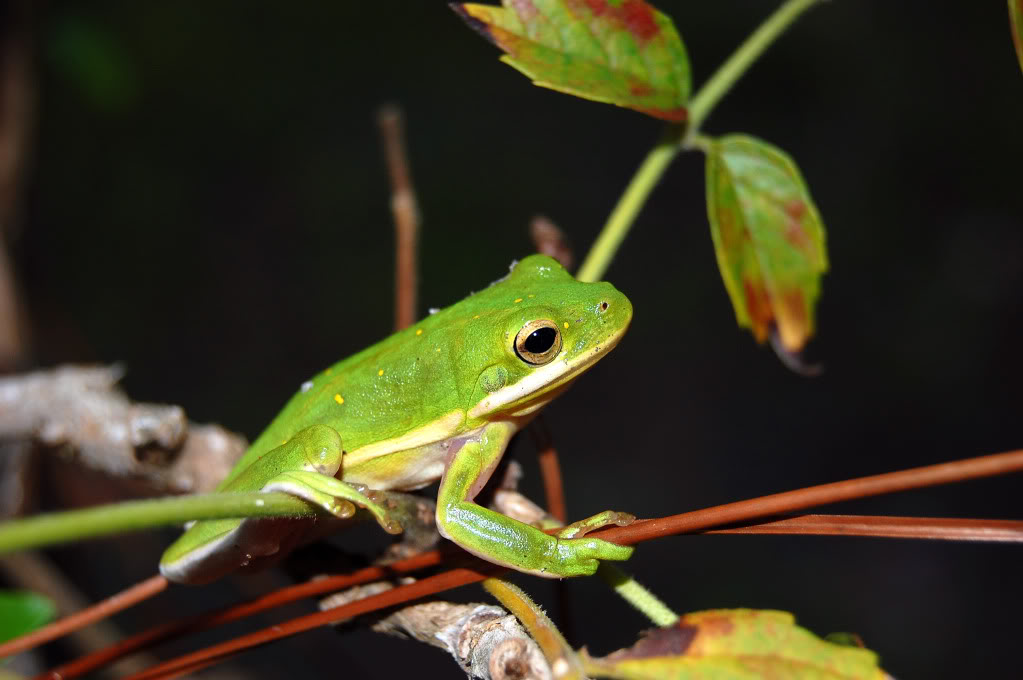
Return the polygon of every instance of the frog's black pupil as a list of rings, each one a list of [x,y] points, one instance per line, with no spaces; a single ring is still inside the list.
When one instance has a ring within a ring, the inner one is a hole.
[[[557,330],[547,327],[542,327],[532,332],[526,339],[524,343],[524,349],[529,352],[535,354],[542,354],[554,346],[557,338]]]

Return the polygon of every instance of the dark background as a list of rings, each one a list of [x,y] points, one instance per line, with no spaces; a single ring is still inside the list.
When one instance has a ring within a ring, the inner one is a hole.
[[[216,421],[253,437],[306,376],[388,334],[392,317],[392,228],[387,181],[373,115],[382,103],[398,102],[406,111],[412,163],[423,216],[421,309],[449,304],[501,275],[510,261],[531,251],[524,225],[540,211],[568,231],[581,258],[662,125],[637,113],[533,87],[441,3],[47,2],[31,17],[38,95],[34,152],[10,245],[32,323],[32,364],[124,361],[124,387],[134,399],[182,404],[194,421]],[[705,133],[751,132],[787,150],[799,163],[827,227],[830,261],[811,355],[827,368],[816,380],[796,376],[737,327],[714,261],[705,213],[702,155],[683,154],[654,193],[606,276],[635,303],[635,324],[620,347],[547,412],[562,454],[571,515],[580,518],[611,506],[650,518],[813,484],[1021,447],[1023,200],[1020,179],[1023,74],[1013,52],[1004,3],[826,2],[812,10],[757,63],[707,120]],[[675,537],[641,545],[628,568],[679,611],[738,606],[786,609],[815,632],[856,631],[896,677],[1002,677],[1017,672],[1023,553],[1015,546],[925,543],[883,538]],[[252,677],[339,672],[349,677],[391,677],[407,668],[459,676],[452,662],[426,647],[363,633],[315,632],[245,656]],[[697,87],[774,7],[775,1],[661,2],[686,41]],[[1021,519],[1018,476],[844,504],[836,512]],[[102,541],[54,552],[97,598],[152,573],[166,539],[152,532],[129,543]],[[573,583],[575,643],[602,654],[629,643],[647,623],[595,581]],[[269,581],[233,579],[229,591],[178,588],[145,623],[252,594]],[[521,577],[520,584],[559,616],[550,583]],[[533,497],[539,496],[531,445],[517,445]],[[460,596],[486,599],[477,587]]]

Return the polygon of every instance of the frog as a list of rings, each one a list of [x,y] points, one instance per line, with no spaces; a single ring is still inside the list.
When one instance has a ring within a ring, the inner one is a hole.
[[[608,282],[579,282],[553,258],[533,254],[513,264],[507,275],[481,290],[336,363],[304,382],[216,488],[221,492],[280,491],[293,495],[326,512],[310,517],[197,520],[163,553],[160,572],[171,581],[195,585],[210,582],[237,570],[273,564],[300,545],[316,538],[334,518],[347,519],[360,509],[370,513],[389,534],[402,531],[377,492],[418,490],[439,481],[435,518],[440,535],[480,558],[518,571],[551,578],[593,575],[602,560],[628,560],[633,549],[584,534],[607,523],[619,523],[625,514],[606,511],[553,535],[473,502],[498,465],[513,436],[617,345],[631,324],[632,302]]]

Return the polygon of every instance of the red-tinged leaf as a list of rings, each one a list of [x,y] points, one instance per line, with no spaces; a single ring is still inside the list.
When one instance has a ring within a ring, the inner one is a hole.
[[[642,0],[503,0],[503,7],[467,3],[451,5],[476,30],[507,53],[501,59],[531,79],[535,84],[584,98],[634,109],[665,120],[680,122],[686,119],[685,107],[690,91],[690,69],[685,49],[671,19]]]
[[[1023,69],[1023,0],[1008,0],[1008,5],[1012,35],[1018,59]]]
[[[734,609],[705,611],[685,615],[676,624],[651,631],[631,648],[621,650],[603,658],[590,658],[583,653],[584,668],[589,676],[635,680],[725,680],[759,680],[763,678],[802,680],[880,680],[888,676],[878,666],[877,656],[869,650],[828,643],[795,624],[793,616],[785,612],[765,610]]]
[[[706,166],[707,204],[712,237],[720,270],[740,326],[749,328],[760,343],[767,338],[773,324],[785,349],[797,353],[813,334],[815,303],[819,295],[821,275],[827,270],[824,229],[817,210],[794,162],[782,151],[760,140],[742,135],[732,135],[714,141],[708,150]]]

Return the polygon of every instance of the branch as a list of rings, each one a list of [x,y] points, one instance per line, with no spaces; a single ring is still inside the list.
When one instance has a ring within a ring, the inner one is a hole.
[[[75,366],[70,365],[0,379],[0,439],[29,441],[47,447],[57,447],[70,452],[77,462],[114,476],[146,479],[156,492],[199,492],[212,490],[246,449],[245,439],[216,425],[190,425],[180,406],[131,402],[115,385],[124,373],[118,366]]]

